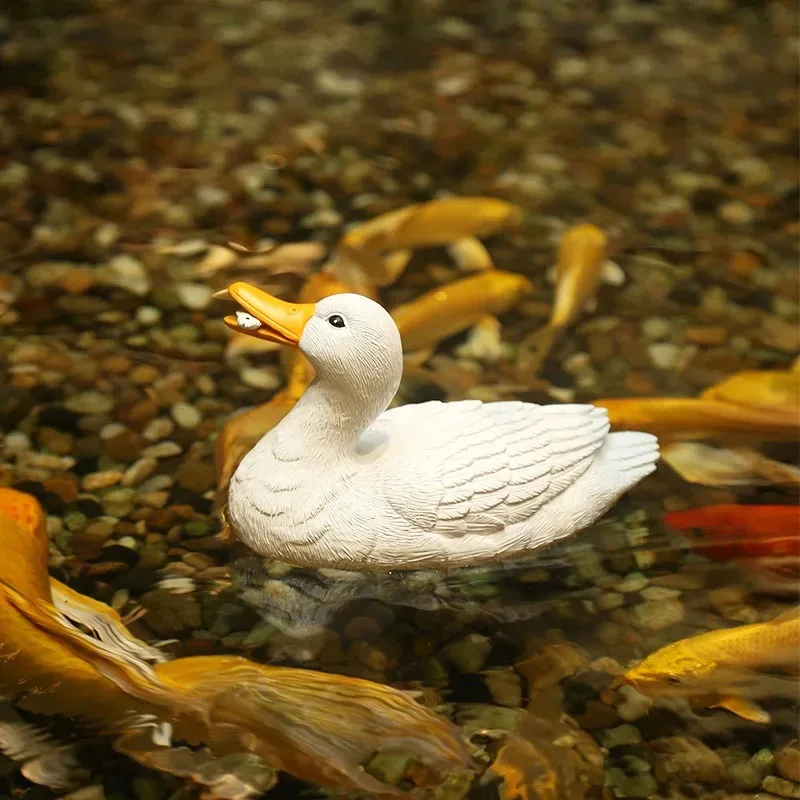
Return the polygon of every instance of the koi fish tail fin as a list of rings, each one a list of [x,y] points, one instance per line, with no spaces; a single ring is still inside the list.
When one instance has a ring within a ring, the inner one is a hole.
[[[79,593],[55,579],[50,578],[53,602],[57,610],[72,623],[80,624],[91,630],[100,642],[116,650],[122,655],[133,659],[159,663],[166,660],[166,656],[159,650],[134,637],[127,629],[118,613],[109,606]]]
[[[260,796],[277,783],[277,777],[273,769],[262,762],[258,756],[246,753],[217,756],[206,747],[194,748],[183,746],[173,746],[169,740],[162,739],[158,732],[158,727],[153,731],[144,719],[140,725],[135,725],[118,736],[112,744],[115,750],[148,768],[167,773],[193,781],[207,789],[201,796],[204,800],[244,800]]]
[[[197,697],[206,697],[209,702],[207,721],[210,730],[234,738],[242,749],[247,750],[275,768],[320,785],[381,795],[399,793],[362,769],[373,755],[384,750],[402,749],[436,775],[468,768],[468,756],[456,728],[399,690],[357,679],[307,670],[260,666],[239,658],[210,656],[179,659],[157,667],[158,675],[168,675],[169,682],[177,682]],[[225,742],[225,752],[232,752],[233,743]]]
[[[8,700],[0,698],[0,753],[4,753],[9,758],[20,763],[20,771],[29,781],[56,790],[64,790],[75,787],[86,777],[86,771],[80,767],[73,746],[56,742],[45,732],[23,720]]]
[[[520,346],[520,362],[521,368],[529,378],[537,375],[552,349],[559,328],[548,325],[536,331],[525,338]]]

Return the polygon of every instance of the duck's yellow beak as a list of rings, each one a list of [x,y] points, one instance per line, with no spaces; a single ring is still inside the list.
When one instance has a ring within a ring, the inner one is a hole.
[[[288,303],[272,296],[263,290],[244,282],[237,282],[228,287],[227,294],[241,306],[244,311],[224,318],[225,324],[233,330],[258,338],[286,345],[297,346],[307,322],[314,315],[315,305]]]

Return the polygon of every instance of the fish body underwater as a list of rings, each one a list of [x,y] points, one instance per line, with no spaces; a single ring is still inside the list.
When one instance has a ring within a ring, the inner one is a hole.
[[[523,275],[497,270],[487,270],[477,274],[437,288],[408,303],[395,308],[391,313],[401,335],[405,352],[412,352],[434,347],[438,342],[476,324],[484,315],[505,313],[520,299],[531,290],[531,284]]]
[[[695,552],[716,561],[738,563],[748,572],[764,573],[786,583],[785,590],[800,589],[800,505],[754,505],[722,504],[701,508],[670,512],[664,515],[664,522],[687,538]]]
[[[239,800],[258,795],[275,782],[274,769],[290,772],[299,778],[350,791],[365,791],[380,796],[403,793],[367,774],[360,765],[379,748],[402,747],[433,770],[424,779],[469,767],[469,757],[456,728],[400,690],[374,682],[304,670],[260,665],[244,658],[218,655],[170,659],[128,632],[116,611],[49,578],[48,547],[43,509],[33,497],[10,489],[0,489],[0,541],[5,556],[0,563],[0,701],[13,702],[17,710],[70,719],[112,737],[115,749],[146,766],[191,779],[209,788],[203,797]],[[12,750],[0,716],[0,747],[22,762],[28,776],[38,775],[47,784],[45,770],[24,763],[40,752]],[[36,743],[46,742],[47,734],[36,732]],[[88,627],[94,635],[87,635],[78,625]]]
[[[696,704],[712,708],[722,707],[749,721],[760,723],[770,723],[770,715],[757,704],[753,698],[788,691],[796,700],[798,692],[797,671],[800,664],[800,606],[789,610],[770,621],[711,631],[672,643],[651,654],[635,667],[627,671],[616,683],[629,683],[647,697],[684,697]],[[784,670],[795,675],[790,679],[769,673],[775,670]]]

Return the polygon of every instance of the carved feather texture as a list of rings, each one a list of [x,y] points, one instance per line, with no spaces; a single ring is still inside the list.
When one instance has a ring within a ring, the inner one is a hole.
[[[518,402],[484,404],[477,400],[452,403],[433,402],[389,410],[375,423],[393,442],[403,438],[404,445],[386,467],[383,484],[386,499],[397,514],[425,530],[453,536],[465,533],[494,533],[523,520],[585,472],[608,432],[607,414],[587,406],[540,406]]]
[[[541,406],[519,402],[482,403],[478,400],[410,405],[386,411],[396,392],[402,372],[402,346],[394,320],[380,305],[362,296],[341,293],[321,300],[303,330],[299,348],[315,367],[316,379],[285,418],[242,460],[231,482],[227,515],[238,537],[258,553],[301,566],[383,570],[463,567],[517,556],[571,534],[599,518],[620,495],[652,471],[659,454],[656,439],[647,434],[610,435],[607,410],[586,405]],[[345,325],[333,329],[326,321],[334,313]]]

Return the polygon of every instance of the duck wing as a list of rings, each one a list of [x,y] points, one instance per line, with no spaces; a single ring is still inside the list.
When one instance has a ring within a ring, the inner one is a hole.
[[[484,403],[472,400],[444,403],[437,401],[400,407],[381,414],[370,430],[387,437],[390,443],[383,461],[383,493],[395,512],[423,530],[458,536],[469,533],[493,533],[530,517],[540,507],[574,483],[586,471],[609,432],[607,410],[588,405],[538,405],[519,402]]]

